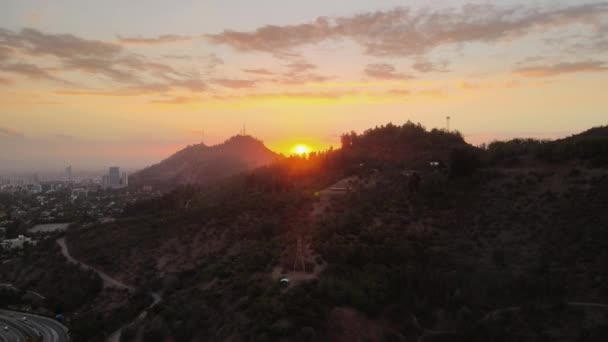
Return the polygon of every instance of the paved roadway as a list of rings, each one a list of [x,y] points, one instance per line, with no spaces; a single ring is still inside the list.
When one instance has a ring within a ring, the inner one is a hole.
[[[36,342],[40,341],[45,342],[69,342],[70,339],[67,328],[58,322],[50,318],[26,313],[16,312],[5,310],[0,310],[0,342]],[[28,319],[23,320],[23,316]]]

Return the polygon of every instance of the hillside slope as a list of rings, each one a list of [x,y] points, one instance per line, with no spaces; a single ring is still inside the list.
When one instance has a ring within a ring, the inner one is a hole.
[[[168,188],[185,184],[208,184],[219,179],[223,178],[264,165],[274,162],[279,156],[270,150],[260,141],[250,136],[238,135],[221,144],[213,146],[208,146],[203,143],[187,147],[159,163],[134,174],[130,178],[130,183],[134,186],[152,185],[163,188]]]
[[[595,145],[562,153],[559,144],[551,143],[552,159],[543,155],[547,142],[511,142],[494,144],[484,150],[468,146],[458,134],[426,130],[418,125],[383,126],[360,134],[344,135],[342,149],[314,155],[308,159],[292,158],[206,188],[183,187],[158,199],[130,206],[123,218],[111,224],[74,228],[67,233],[76,257],[143,288],[164,291],[164,300],[139,324],[128,329],[124,340],[240,341],[605,341],[608,336],[608,279],[604,276],[608,263],[608,168],[594,163]],[[287,287],[278,283],[276,275],[299,275],[309,272]],[[334,184],[340,184],[339,195],[324,198]],[[429,167],[429,161],[444,160],[448,168]],[[412,168],[420,174],[420,182],[413,182]],[[300,255],[307,255],[302,268]]]

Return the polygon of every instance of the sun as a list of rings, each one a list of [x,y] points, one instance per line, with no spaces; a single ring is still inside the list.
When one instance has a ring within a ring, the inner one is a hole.
[[[299,145],[294,146],[293,150],[292,150],[294,154],[301,156],[308,154],[312,151],[311,150],[307,145],[301,144],[297,144]]]

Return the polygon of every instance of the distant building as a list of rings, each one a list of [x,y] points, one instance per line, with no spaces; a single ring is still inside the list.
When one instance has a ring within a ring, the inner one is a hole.
[[[66,166],[65,173],[65,181],[67,182],[71,182],[72,180],[72,169],[71,165],[67,167]]]
[[[118,167],[110,167],[109,170],[109,182],[111,187],[117,187],[121,185],[120,172],[120,168]]]
[[[36,244],[36,241],[35,241],[30,238],[23,235],[19,235],[18,238],[12,239],[10,239],[2,241],[1,246],[5,249],[22,249],[26,243],[32,244]]]
[[[127,172],[120,173],[120,167],[110,167],[108,174],[102,177],[102,187],[106,189],[110,188],[113,189],[117,189],[124,188],[128,186],[128,176]]]
[[[103,175],[102,178],[102,185],[105,189],[106,188],[110,186],[109,175]]]
[[[84,188],[75,188],[74,190],[73,188],[71,193],[72,199],[81,198],[86,198],[88,195],[88,189]]]

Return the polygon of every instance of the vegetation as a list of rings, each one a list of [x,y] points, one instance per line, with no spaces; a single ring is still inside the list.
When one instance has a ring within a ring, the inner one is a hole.
[[[604,275],[608,262],[608,212],[608,170],[603,161],[608,134],[601,128],[558,141],[517,140],[493,143],[479,148],[466,144],[460,135],[408,123],[402,126],[386,125],[358,134],[344,134],[341,149],[282,159],[273,164],[208,185],[179,186],[162,197],[131,204],[117,222],[71,228],[67,237],[76,257],[138,287],[142,293],[155,290],[165,294],[161,303],[150,310],[144,320],[127,328],[122,341],[162,341],[168,338],[177,341],[251,340],[256,341],[380,340],[513,341],[604,341],[608,336],[608,308],[583,303],[608,304],[608,283]],[[348,190],[325,203],[324,190],[347,178]],[[305,271],[295,266],[302,245],[311,250]],[[276,275],[291,277],[291,286],[281,285]],[[412,185],[417,174],[421,182]]]

